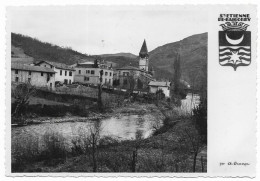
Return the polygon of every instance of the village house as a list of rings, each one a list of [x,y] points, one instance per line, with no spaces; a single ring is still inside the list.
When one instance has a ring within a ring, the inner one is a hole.
[[[149,93],[154,93],[154,95],[157,91],[162,90],[165,95],[165,97],[170,97],[170,90],[171,84],[170,82],[160,81],[151,81],[148,86],[149,86]]]
[[[113,70],[111,64],[110,66],[108,65],[103,61],[98,62],[96,59],[94,63],[77,63],[74,67],[76,71],[75,74],[75,82],[79,82],[80,83],[98,85],[100,82],[100,71],[103,70],[102,81],[102,85],[112,86],[113,84]]]
[[[154,73],[153,69],[149,69],[149,57],[147,48],[146,43],[145,39],[139,53],[139,67],[127,66],[126,66],[116,69],[116,75],[114,79],[114,81],[119,87],[128,89],[143,90],[148,89],[148,85],[150,81],[154,81],[153,75]]]
[[[37,63],[36,62],[35,66],[38,66],[50,68],[54,70],[56,72],[55,77],[55,83],[57,83],[59,82],[63,84],[72,84],[74,82],[75,70],[75,69],[68,65],[61,63],[46,61],[41,61]]]
[[[55,90],[55,71],[52,69],[46,67],[34,66],[23,64],[16,63],[12,63],[11,66],[11,81],[14,82],[18,82],[29,83],[34,86],[44,88],[46,88],[50,90]]]

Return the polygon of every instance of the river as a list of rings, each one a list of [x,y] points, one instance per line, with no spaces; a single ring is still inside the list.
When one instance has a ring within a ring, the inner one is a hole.
[[[94,127],[98,128],[101,137],[108,136],[122,140],[136,139],[137,137],[146,138],[150,136],[153,133],[155,125],[158,129],[162,124],[162,120],[160,120],[150,113],[142,115],[126,115],[119,117],[114,117],[103,119],[103,120],[75,122],[51,123],[45,123],[34,125],[30,125],[22,127],[12,127],[12,144],[19,141],[29,138],[29,137],[42,139],[42,138],[46,132],[53,132],[61,134],[69,143],[73,137],[80,136],[80,134],[88,132]],[[188,94],[186,99],[182,100],[182,104],[181,109],[190,112],[193,107],[199,104],[199,97],[195,95],[192,99],[191,94]]]

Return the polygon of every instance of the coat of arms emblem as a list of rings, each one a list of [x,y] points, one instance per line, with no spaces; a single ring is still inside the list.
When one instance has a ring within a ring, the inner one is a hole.
[[[223,31],[219,31],[219,62],[221,66],[229,66],[233,67],[236,72],[237,67],[242,66],[248,66],[251,62],[251,32],[246,30],[249,25],[246,24],[242,22],[227,22],[224,24],[219,25],[223,28]]]

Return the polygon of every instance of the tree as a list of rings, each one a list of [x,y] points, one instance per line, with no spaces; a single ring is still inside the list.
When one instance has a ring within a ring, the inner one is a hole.
[[[14,104],[14,110],[12,114],[12,118],[19,123],[23,124],[24,122],[24,120],[22,118],[23,114],[24,114],[29,103],[29,99],[30,97],[35,95],[36,91],[35,87],[33,86],[29,83],[22,83],[18,85],[12,90],[11,95],[15,100]]]
[[[135,87],[135,80],[133,75],[130,75],[126,78],[128,78],[129,85],[129,89],[130,93],[133,93],[133,91]]]
[[[100,70],[100,82],[98,86],[98,109],[101,111],[103,111],[102,96],[102,82],[103,70]]]
[[[98,148],[97,146],[100,139],[100,133],[101,131],[100,122],[95,122],[93,126],[90,127],[88,131],[89,131],[90,135],[86,138],[88,143],[89,146],[90,144],[91,150],[91,155],[93,163],[93,172],[97,172],[97,159],[98,161],[97,157],[98,153],[97,155]]]
[[[175,59],[173,66],[174,72],[173,76],[174,76],[172,80],[173,82],[173,88],[172,90],[173,94],[171,96],[174,103],[175,104],[179,106],[181,105],[181,99],[182,95],[180,86],[181,70],[180,63],[180,54],[178,53],[176,57],[176,61]]]
[[[187,154],[191,153],[193,154],[193,158],[192,171],[194,172],[196,171],[197,157],[200,152],[202,149],[204,144],[203,143],[201,135],[198,132],[193,123],[189,128],[184,128],[184,130],[177,131],[177,135],[178,133],[180,136],[179,140],[181,149],[184,152],[189,153]]]
[[[177,96],[180,92],[180,80],[181,76],[180,63],[180,54],[178,53],[175,61],[174,62],[174,66],[173,64],[174,70],[173,84],[174,86],[174,92]]]
[[[137,83],[137,87],[138,89],[142,89],[143,87],[143,83],[142,82],[138,77]]]

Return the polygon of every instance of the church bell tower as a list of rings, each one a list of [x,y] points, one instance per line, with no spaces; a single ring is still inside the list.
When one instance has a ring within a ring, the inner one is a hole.
[[[148,72],[148,64],[149,60],[148,59],[149,57],[147,48],[145,39],[143,43],[143,44],[139,53],[139,59],[140,57],[139,62],[139,69],[140,69],[144,70]]]

